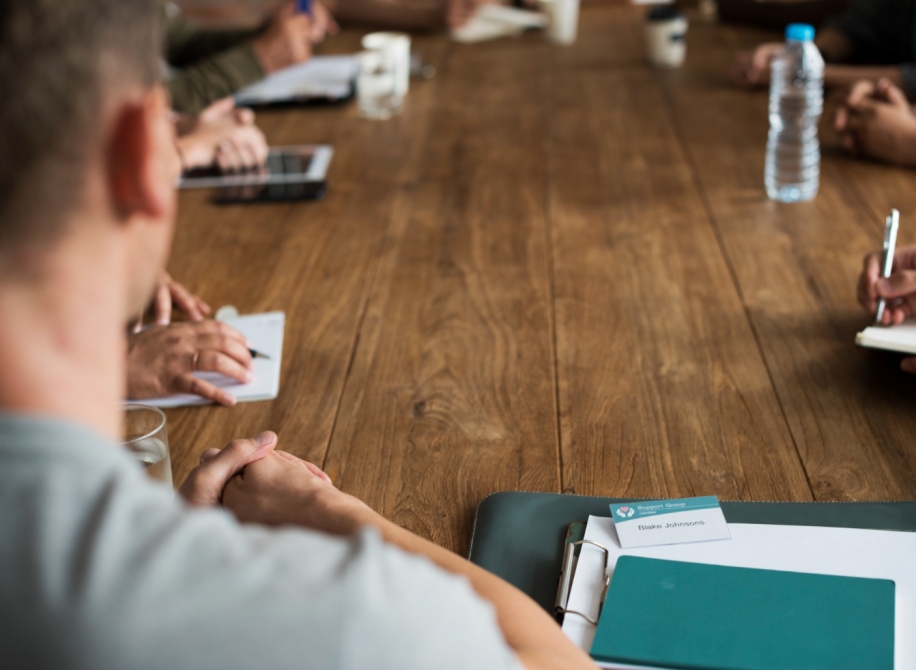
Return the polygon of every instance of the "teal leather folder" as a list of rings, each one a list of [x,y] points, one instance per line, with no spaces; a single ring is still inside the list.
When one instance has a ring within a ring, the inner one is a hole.
[[[590,653],[596,661],[651,667],[714,670],[852,670],[893,668],[895,587],[893,581],[720,566],[626,556],[619,557]]]

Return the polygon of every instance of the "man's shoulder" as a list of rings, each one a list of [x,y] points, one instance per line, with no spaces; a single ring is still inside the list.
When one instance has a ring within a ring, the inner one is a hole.
[[[88,427],[50,415],[16,413],[0,410],[0,458],[36,461],[63,459],[75,457],[114,462],[119,460],[115,445],[106,437]]]

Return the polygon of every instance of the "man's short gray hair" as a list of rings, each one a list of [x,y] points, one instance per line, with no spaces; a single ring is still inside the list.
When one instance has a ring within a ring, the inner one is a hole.
[[[100,121],[107,98],[117,85],[130,84],[153,85],[158,78],[161,47],[159,0],[0,0],[0,131],[0,255],[21,245],[47,243],[58,235],[69,211],[81,197],[85,182],[86,161],[92,147],[99,142]]]

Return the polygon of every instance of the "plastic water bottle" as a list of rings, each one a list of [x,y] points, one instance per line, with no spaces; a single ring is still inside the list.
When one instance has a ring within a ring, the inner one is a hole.
[[[783,202],[811,201],[817,193],[819,185],[820,154],[817,130],[823,106],[823,83],[824,61],[814,43],[815,29],[805,24],[790,24],[786,30],[786,42],[784,48],[772,63],[769,108],[769,131],[765,171],[765,184],[768,197]]]

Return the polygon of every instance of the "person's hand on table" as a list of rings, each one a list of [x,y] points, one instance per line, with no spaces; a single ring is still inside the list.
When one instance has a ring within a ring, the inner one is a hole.
[[[128,373],[128,398],[135,400],[158,397],[175,393],[192,393],[224,405],[234,405],[237,401],[230,393],[194,376],[196,371],[212,371],[234,379],[243,384],[252,380],[252,359],[246,339],[243,335],[226,324],[216,321],[202,321],[195,323],[175,323],[165,326],[154,326],[129,336],[127,365]]]
[[[241,521],[271,525],[294,525],[334,534],[350,534],[363,525],[380,525],[381,517],[360,500],[337,489],[326,474],[318,466],[276,449],[259,460],[250,464],[235,477],[229,480],[222,494],[222,504]]]
[[[183,171],[214,166],[224,172],[228,172],[258,168],[265,164],[269,148],[262,132],[254,123],[254,112],[245,108],[236,108],[233,98],[225,98],[214,103],[202,111],[200,115],[191,122],[184,118],[180,123],[176,122],[176,128],[180,128],[176,143]]]
[[[149,309],[144,311],[132,324],[130,329],[131,333],[139,333],[144,327],[143,318],[146,311],[152,310],[153,323],[157,325],[168,325],[171,321],[173,305],[190,321],[201,321],[212,312],[209,305],[178,282],[174,281],[168,273],[163,271],[161,275]]]
[[[770,79],[770,69],[773,60],[783,48],[783,43],[766,43],[760,45],[752,51],[743,51],[738,53],[733,61],[732,70],[733,79],[740,85],[747,87],[753,87],[767,85]]]
[[[173,306],[179,310],[188,320],[194,322],[201,321],[212,312],[209,305],[178,282],[174,281],[167,272],[163,272],[154,299],[154,320],[157,325],[166,325],[170,323]]]
[[[229,480],[237,474],[247,465],[268,455],[277,446],[277,435],[269,430],[254,438],[234,440],[223,449],[208,449],[200,456],[200,464],[193,469],[183,484],[179,487],[178,492],[189,504],[196,506],[213,506],[221,503],[224,489]]]
[[[358,499],[337,489],[329,477],[318,466],[276,449],[278,442],[276,433],[267,431],[252,439],[235,440],[222,450],[211,448],[202,453],[199,463],[179,489],[180,494],[194,505],[211,505],[220,503],[241,521],[271,525],[294,525],[335,534],[350,534],[363,525],[381,521],[381,517]]]
[[[842,146],[849,152],[903,165],[916,165],[916,117],[904,93],[887,79],[882,79],[877,82],[861,81],[854,85],[843,106],[838,110],[835,121],[835,128],[840,134]]]

